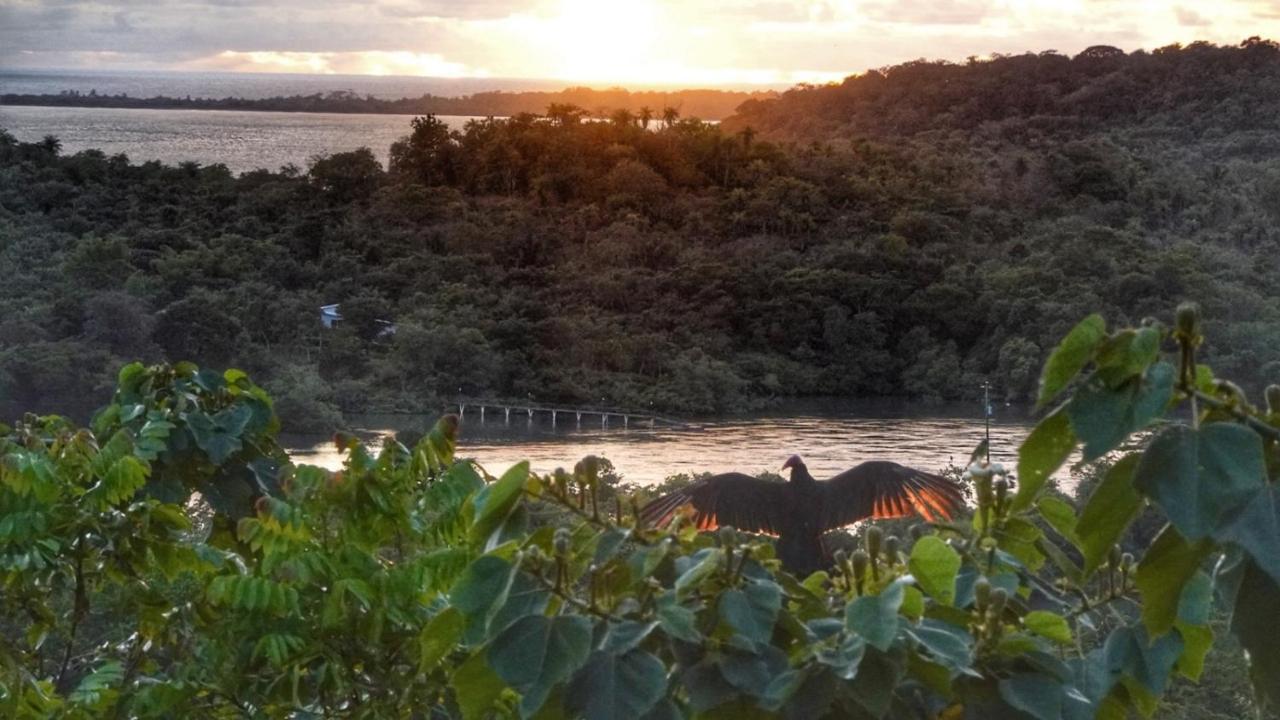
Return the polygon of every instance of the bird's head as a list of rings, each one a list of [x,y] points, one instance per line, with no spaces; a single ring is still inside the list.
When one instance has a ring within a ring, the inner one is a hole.
[[[783,470],[790,469],[794,471],[798,469],[805,471],[806,467],[803,461],[799,455],[791,455],[785,462],[782,467]]]

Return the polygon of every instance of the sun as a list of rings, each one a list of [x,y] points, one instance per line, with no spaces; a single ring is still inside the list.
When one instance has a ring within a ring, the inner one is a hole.
[[[562,79],[589,82],[619,82],[651,79],[648,72],[658,60],[661,44],[660,30],[662,19],[658,6],[650,0],[631,0],[627,2],[604,2],[600,0],[562,0],[555,14],[548,19],[544,35],[556,75]]]

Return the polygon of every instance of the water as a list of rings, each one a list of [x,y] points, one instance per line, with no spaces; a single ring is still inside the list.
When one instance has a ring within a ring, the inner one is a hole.
[[[304,169],[312,157],[369,147],[385,166],[391,143],[409,133],[411,116],[197,110],[24,107],[0,105],[0,126],[22,141],[31,142],[52,134],[60,139],[65,154],[96,148],[111,156],[122,152],[135,162],[155,160],[168,164],[192,161],[207,165],[221,163],[237,174],[256,169],[276,170],[290,163]],[[461,128],[471,117],[442,116],[438,118],[453,127]]]
[[[458,96],[497,90],[517,92],[564,89],[564,81],[499,78],[448,78],[358,75],[327,75],[272,73],[240,73],[230,72],[21,70],[0,70],[0,93],[29,94],[56,94],[71,91],[146,98],[158,96],[205,98],[238,97],[252,99],[344,91],[386,99],[417,97],[427,94],[442,96]]]
[[[519,460],[529,460],[534,470],[543,474],[559,467],[569,468],[586,454],[608,457],[625,482],[656,484],[672,474],[739,471],[754,475],[765,471],[777,472],[790,454],[801,454],[812,473],[821,480],[870,459],[891,460],[936,473],[951,463],[963,465],[984,434],[981,417],[945,414],[914,416],[881,412],[837,415],[804,415],[711,421],[692,428],[642,427],[621,428],[621,420],[610,417],[610,427],[602,430],[598,417],[584,417],[580,428],[572,417],[562,414],[554,430],[544,417],[530,424],[524,414],[513,412],[508,426],[501,410],[490,408],[483,425],[476,410],[469,407],[460,431],[459,455],[478,460],[490,473],[498,474]],[[992,460],[1012,465],[1016,460],[1016,449],[1033,427],[1029,418],[998,418],[991,426]],[[294,444],[294,461],[337,469],[343,459],[329,441]],[[387,418],[367,417],[363,430],[380,438],[391,434],[396,426]]]

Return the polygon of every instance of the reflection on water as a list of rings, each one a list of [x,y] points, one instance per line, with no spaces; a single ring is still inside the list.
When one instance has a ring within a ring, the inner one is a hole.
[[[548,473],[558,467],[569,468],[586,454],[608,457],[624,480],[649,485],[677,473],[740,471],[753,474],[765,471],[777,472],[789,454],[801,453],[814,476],[823,479],[868,459],[892,460],[928,471],[939,471],[950,463],[963,464],[984,433],[981,417],[893,417],[803,416],[714,421],[689,428],[623,427],[613,418],[606,430],[584,418],[581,427],[562,417],[557,427],[513,415],[508,425],[500,413],[491,413],[484,424],[469,410],[461,429],[459,455],[476,459],[494,474],[521,460],[530,460],[535,471]],[[994,420],[991,429],[993,459],[1010,464],[1015,461],[1016,448],[1031,430],[1031,421],[1020,418]],[[331,468],[339,467],[342,458],[327,441],[296,449],[295,460]],[[366,422],[364,429],[385,437],[397,426],[384,422]]]
[[[52,134],[61,141],[64,154],[95,148],[109,155],[124,153],[134,162],[156,160],[170,165],[192,160],[202,164],[222,163],[236,173],[262,168],[274,171],[289,163],[304,168],[313,156],[344,152],[367,146],[384,165],[391,143],[410,132],[411,116],[240,111],[0,106],[0,126],[22,141],[33,142]],[[438,116],[453,129],[461,129],[471,117]]]

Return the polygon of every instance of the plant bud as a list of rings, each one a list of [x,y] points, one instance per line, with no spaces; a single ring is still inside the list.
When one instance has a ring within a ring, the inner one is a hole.
[[[898,558],[901,545],[900,539],[896,536],[891,535],[885,539],[885,552],[890,562],[896,562]]]
[[[1188,339],[1198,337],[1200,333],[1200,309],[1197,303],[1191,302],[1184,302],[1178,306],[1175,316],[1176,320],[1175,325],[1178,332]]]
[[[834,561],[837,566],[843,566],[848,559],[848,555],[844,549],[837,549],[833,556]]]
[[[1272,384],[1267,387],[1265,391],[1265,395],[1268,413],[1273,414],[1280,414],[1280,385]]]
[[[865,577],[867,569],[869,565],[869,558],[866,551],[859,549],[854,552],[852,556],[852,564],[855,578],[860,582]]]
[[[914,541],[917,541],[925,535],[925,529],[923,525],[919,523],[915,523],[909,527],[909,533]]]
[[[571,538],[568,530],[564,528],[560,528],[555,531],[553,539],[553,547],[557,556],[565,556],[568,552]]]
[[[975,601],[975,606],[979,611],[983,610],[989,605],[992,588],[990,582],[984,577],[980,577],[975,583],[974,587]]]
[[[997,503],[1003,503],[1007,495],[1009,488],[1009,482],[1003,477],[999,477],[994,481],[995,496]]]
[[[1009,598],[1008,591],[1003,588],[995,588],[991,591],[990,598],[990,608],[995,617],[998,618],[1003,614],[1006,604]]]
[[[1111,568],[1118,568],[1122,559],[1122,553],[1119,545],[1113,545],[1109,552],[1108,561]]]
[[[865,537],[865,541],[867,553],[871,559],[879,558],[883,537],[883,530],[877,526],[874,525],[866,529]]]
[[[1133,567],[1135,558],[1131,553],[1126,552],[1122,555],[1121,562],[1121,567],[1127,571],[1129,569]]]
[[[729,526],[723,526],[719,528],[718,534],[722,545],[729,546],[735,544],[736,540],[736,533],[733,527]]]

